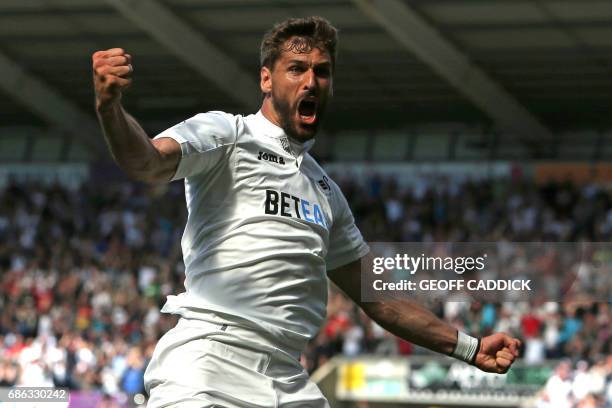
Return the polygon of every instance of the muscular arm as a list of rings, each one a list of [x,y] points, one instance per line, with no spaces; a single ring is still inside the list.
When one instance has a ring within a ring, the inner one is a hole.
[[[107,144],[114,159],[119,166],[130,178],[148,182],[156,182],[169,181],[176,171],[181,155],[180,145],[174,140],[170,138],[151,140],[135,119],[124,110],[121,104],[122,92],[131,85],[131,76],[133,69],[131,63],[131,56],[119,48],[95,52],[92,57],[96,98],[96,111]]]
[[[329,278],[340,288],[371,318],[388,331],[408,341],[440,353],[449,354],[453,351],[457,340],[457,330],[445,322],[436,317],[432,312],[416,302],[408,300],[391,299],[384,302],[361,302],[361,286],[360,275],[361,261],[356,261],[327,273]]]
[[[121,169],[131,178],[142,181],[151,182],[158,182],[169,181],[176,171],[181,155],[180,145],[172,138],[162,138],[154,140],[150,139],[135,119],[125,111],[121,105],[117,104],[108,110],[98,110],[97,114],[103,131],[106,142],[114,159]]]
[[[452,326],[437,317],[430,311],[421,305],[413,301],[402,299],[391,299],[387,301],[373,302],[361,302],[361,261],[359,260],[328,272],[329,278],[351,298],[371,318],[387,330],[395,335],[413,343],[431,350],[448,355],[452,353],[457,343],[457,330]],[[475,365],[485,371],[500,373],[506,372],[518,354],[519,341],[500,332],[482,339],[480,350],[476,356]]]

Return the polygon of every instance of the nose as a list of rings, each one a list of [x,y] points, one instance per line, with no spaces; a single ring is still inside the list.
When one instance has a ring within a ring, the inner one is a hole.
[[[315,89],[317,84],[315,75],[314,70],[311,68],[305,72],[303,84],[304,90],[313,90]]]

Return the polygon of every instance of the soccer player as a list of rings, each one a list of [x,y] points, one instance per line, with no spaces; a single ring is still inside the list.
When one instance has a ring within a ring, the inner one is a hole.
[[[260,112],[246,116],[217,112],[200,113],[150,139],[133,117],[126,113],[121,104],[122,92],[132,83],[132,57],[119,47],[93,53],[93,62],[96,110],[107,143],[117,164],[132,178],[148,182],[167,182],[184,178],[188,218],[181,244],[186,268],[185,293],[169,297],[161,311],[181,316],[178,324],[160,339],[145,375],[150,407],[325,407],[329,404],[301,366],[298,359],[307,342],[315,336],[325,316],[328,277],[379,324],[396,335],[421,346],[455,357],[490,372],[505,373],[518,355],[519,341],[501,333],[478,339],[458,331],[415,302],[400,300],[365,303],[360,300],[360,259],[370,252],[355,223],[347,202],[338,187],[308,153],[332,94],[338,31],[320,16],[283,21],[265,34],[261,46],[260,88],[263,95]]]

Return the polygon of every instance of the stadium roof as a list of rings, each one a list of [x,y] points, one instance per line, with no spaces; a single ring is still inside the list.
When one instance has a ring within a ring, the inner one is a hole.
[[[292,16],[322,15],[340,28],[340,43],[333,105],[326,124],[327,130],[389,128],[424,122],[456,122],[489,126],[529,143],[552,140],[560,129],[609,129],[612,125],[612,3],[608,0],[222,0],[3,0],[0,4],[0,96],[0,126],[31,125],[56,129],[67,139],[94,150],[103,148],[95,122],[91,76],[91,54],[97,50],[120,46],[133,55],[135,71],[134,84],[125,97],[125,107],[153,133],[201,111],[219,110],[241,113],[254,112],[258,104],[258,52],[261,35],[275,23]]]

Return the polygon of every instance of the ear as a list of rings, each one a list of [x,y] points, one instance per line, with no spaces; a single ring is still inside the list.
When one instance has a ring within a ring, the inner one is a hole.
[[[260,73],[260,86],[262,93],[267,94],[269,94],[272,90],[272,77],[271,72],[269,68],[265,66],[261,68]]]

